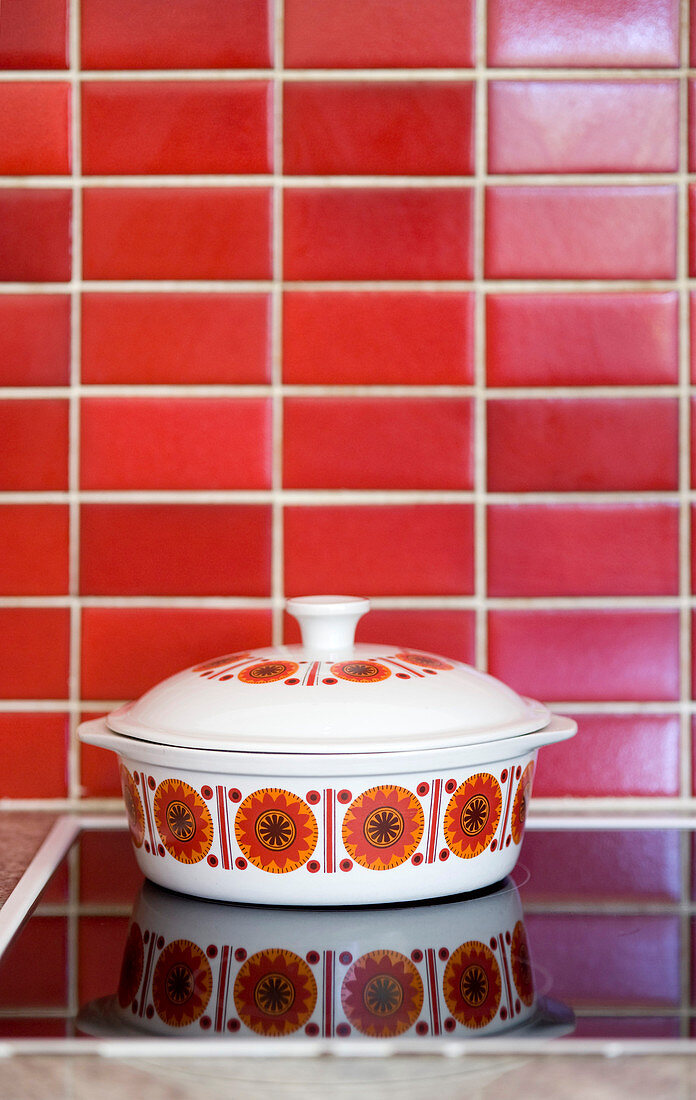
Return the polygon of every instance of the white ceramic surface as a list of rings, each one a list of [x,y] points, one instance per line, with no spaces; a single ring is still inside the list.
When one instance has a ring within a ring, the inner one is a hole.
[[[257,654],[206,663],[166,680],[134,704],[80,727],[81,740],[117,752],[136,857],[144,874],[157,883],[182,892],[218,900],[291,905],[357,905],[440,897],[488,886],[509,874],[519,854],[538,748],[574,735],[576,724],[522,698],[498,682],[454,661],[392,647],[368,647],[369,659],[351,643],[355,624],[368,602],[341,596],[297,601],[304,633],[314,648],[287,647],[267,658]],[[215,737],[190,733],[196,721]],[[410,733],[397,738],[399,714]]]
[[[464,902],[353,912],[288,911],[211,904],[180,897],[145,883],[134,907],[126,939],[118,993],[84,1009],[80,1025],[163,1036],[303,1039],[309,1037],[364,1039],[479,1037],[534,1029],[541,1015],[518,890],[509,878],[497,890]]]
[[[287,608],[300,622],[304,644],[236,652],[193,666],[156,685],[141,698],[109,714],[108,724],[114,731],[141,739],[178,746],[265,752],[372,752],[439,747],[500,739],[541,729],[550,719],[549,711],[539,703],[523,698],[500,681],[465,664],[447,658],[402,647],[353,643],[356,622],[369,608],[368,600],[346,597],[311,597],[287,600]]]

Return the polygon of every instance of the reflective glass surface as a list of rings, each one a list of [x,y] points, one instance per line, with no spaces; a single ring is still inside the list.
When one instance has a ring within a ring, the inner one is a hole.
[[[57,867],[31,915],[0,960],[0,1037],[157,1037],[294,1042],[299,1038],[417,1042],[496,1038],[675,1038],[693,1035],[692,894],[693,843],[690,829],[540,828],[536,822],[526,834],[519,864],[509,880],[478,894],[404,906],[303,910],[220,904],[174,894],[146,882],[136,866],[126,829],[85,829]]]

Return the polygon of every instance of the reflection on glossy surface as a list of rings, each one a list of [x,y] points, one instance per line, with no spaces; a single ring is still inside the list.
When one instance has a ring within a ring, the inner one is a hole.
[[[47,886],[34,913],[0,960],[0,1038],[111,1037],[229,1039],[231,1051],[280,1040],[290,1054],[336,1042],[345,1050],[391,1044],[422,1050],[447,1048],[489,1036],[512,1040],[556,1033],[542,1011],[546,997],[570,1006],[578,1018],[571,1039],[665,1039],[691,1035],[693,1017],[689,925],[693,908],[690,873],[693,835],[690,828],[601,828],[578,817],[571,828],[531,828],[512,884],[466,899],[370,909],[293,910],[212,904],[143,885],[126,829],[85,830]]]
[[[117,993],[87,1003],[77,1025],[88,1034],[130,1034],[296,1038],[380,1039],[500,1035],[508,1031],[558,1034],[572,1030],[572,1015],[538,1001],[518,888],[509,878],[495,888],[454,902],[349,910],[287,910],[213,903],[181,896],[144,881],[134,906],[125,942]]]

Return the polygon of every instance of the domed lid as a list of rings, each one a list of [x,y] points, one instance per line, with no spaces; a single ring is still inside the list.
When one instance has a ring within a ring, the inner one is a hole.
[[[287,610],[300,621],[303,645],[287,645],[228,654],[191,667],[161,682],[136,701],[109,714],[106,724],[117,733],[165,745],[234,751],[320,753],[405,751],[484,742],[528,733],[546,727],[552,715],[542,704],[523,698],[498,680],[461,662],[404,647],[353,643],[356,623],[369,608],[369,601],[355,597],[319,596],[287,600]]]

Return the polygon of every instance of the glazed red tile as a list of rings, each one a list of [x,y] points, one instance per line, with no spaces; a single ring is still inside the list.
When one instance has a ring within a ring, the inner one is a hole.
[[[444,595],[465,594],[473,592],[473,510],[469,505],[434,505],[330,506],[294,506],[284,508],[285,593],[295,596],[335,590],[338,577],[343,590],[369,595]]]
[[[67,0],[3,0],[0,27],[0,67],[4,69],[63,69],[68,67],[68,21]]]
[[[406,292],[297,292],[285,293],[283,305],[283,362],[284,382],[292,384],[362,384],[429,385],[470,384],[473,380],[473,297],[467,294]]]
[[[36,400],[13,399],[0,402],[0,438],[2,442],[2,457],[0,461],[0,491],[29,490],[63,490],[68,488],[68,440],[69,432],[68,417],[69,409],[67,401],[50,399]]]
[[[679,88],[676,81],[510,81],[491,81],[488,91],[488,168],[491,173],[599,172],[675,172],[678,167]]]
[[[670,279],[675,277],[677,221],[676,190],[669,186],[509,186],[488,188],[486,195],[486,226],[485,267],[488,278],[525,278]]]
[[[637,797],[658,796],[671,797],[679,795],[680,741],[679,715],[571,714],[578,722],[579,734],[568,741],[549,746],[539,756],[534,786],[534,793],[541,797]]]
[[[267,399],[103,397],[82,399],[80,441],[81,487],[87,490],[114,489],[259,489],[271,487],[271,406]]]
[[[682,893],[682,866],[681,837],[678,829],[627,830],[620,827],[613,829],[530,829],[525,832],[522,860],[530,878],[523,888],[524,904],[572,904],[578,902],[596,905],[634,901],[653,902],[680,902]],[[534,794],[538,795],[538,782],[535,774]],[[539,754],[537,773],[545,752]]]
[[[67,506],[52,504],[8,504],[0,506],[0,595],[54,595],[67,594],[69,585],[69,515]]]
[[[525,924],[533,965],[550,980],[549,996],[578,1008],[586,1006],[622,1006],[669,1007],[680,1005],[680,918],[676,915],[551,914],[527,913]]]
[[[404,83],[400,82],[323,83],[313,82],[286,82],[283,96],[284,172],[291,175],[467,175],[473,172],[474,87],[471,82]]]
[[[86,595],[224,595],[267,596],[270,590],[270,508],[257,505],[159,504],[83,504],[81,511],[80,574],[81,592]]]
[[[356,641],[388,645],[392,642],[400,646],[454,658],[470,664],[475,660],[475,613],[470,611],[394,609],[373,608],[368,615],[359,621],[356,632]],[[300,630],[296,620],[286,614],[284,637],[287,645],[300,641]]]
[[[376,5],[370,0],[334,0],[329,4],[318,4],[310,0],[285,0],[285,65],[290,68],[408,68],[469,67],[474,64],[474,5],[471,0],[430,0],[426,8],[417,0],[386,0]]]
[[[271,171],[269,127],[273,107],[269,82],[175,81],[99,82],[85,82],[82,87],[82,164],[85,175],[265,173]]]
[[[115,608],[85,607],[82,613],[82,695],[84,699],[124,701],[137,697],[163,679],[192,665],[220,654],[271,645],[271,612],[264,610],[230,610],[187,608]]]
[[[67,608],[17,607],[0,607],[0,698],[57,699],[66,698],[68,693],[70,614]]]
[[[487,404],[487,484],[490,491],[602,491],[676,490],[678,486],[678,454],[679,412],[677,399],[586,399],[492,400]]]
[[[66,295],[40,293],[27,295],[17,294],[4,294],[0,296],[0,386],[59,386],[68,384],[70,372],[70,298]]]
[[[472,407],[469,399],[405,398],[353,398],[287,397],[283,407],[283,481],[286,488],[401,489],[466,489],[472,487],[473,460]]]
[[[679,617],[677,612],[658,610],[492,610],[488,616],[489,644],[489,671],[524,694],[547,701],[653,701],[674,700],[679,698]]]
[[[134,858],[129,834],[126,829],[110,830],[103,829],[91,830],[82,830],[79,839],[79,868],[80,902],[85,905],[122,905],[131,907],[143,882],[142,875]]]
[[[689,253],[690,275],[693,276],[696,271],[696,190],[693,185],[689,187]]]
[[[68,918],[64,916],[43,916],[34,914],[11,943],[0,959],[0,986],[4,1003],[17,1009],[33,1006],[44,1009],[65,1007],[68,1000]],[[37,959],[42,964],[37,966]],[[33,976],[29,982],[28,975]]]
[[[681,1026],[679,1016],[622,1016],[618,1017],[594,1016],[576,1016],[574,1034],[575,1038],[620,1039],[652,1039],[679,1038],[681,1034]]]
[[[98,916],[79,915],[77,973],[77,993],[80,1004],[102,997],[112,996],[118,988],[129,923],[129,916],[102,915]],[[132,895],[131,902],[136,899]]]
[[[0,195],[0,235],[3,245],[0,255],[0,281],[21,282],[52,282],[69,281],[71,272],[71,192],[67,190],[39,189],[5,189]]]
[[[368,189],[298,189],[286,190],[284,198],[284,262],[286,278],[293,280],[332,279],[465,279],[472,276],[472,196],[469,190],[408,188]]]
[[[488,0],[488,60],[490,65],[505,67],[527,66],[560,67],[570,66],[611,68],[630,67],[645,68],[679,66],[679,0],[651,0],[637,5],[633,0],[612,0],[593,9],[590,18],[585,0],[537,0],[533,5],[524,0]]]
[[[614,504],[547,504],[494,505],[488,508],[488,592],[493,596],[580,596],[677,595],[679,588],[679,510],[677,504],[618,503]]]
[[[7,82],[0,85],[0,175],[45,175],[68,174],[70,170],[69,124],[70,86],[66,83],[47,81],[39,83],[25,82]],[[2,32],[0,28],[0,51],[2,46]]]
[[[265,383],[270,380],[270,336],[269,297],[262,294],[158,293],[121,294],[104,292],[82,294],[82,381],[87,384],[159,384]]]
[[[212,69],[268,67],[271,63],[271,6],[264,0],[236,0],[232,5],[226,0],[198,0],[194,6],[182,0],[120,0],[116,5],[110,0],[82,0],[81,11],[82,66],[86,69]]]
[[[2,796],[6,798],[63,798],[67,796],[68,715],[59,713],[20,713],[0,713],[0,773],[2,777]]]
[[[654,385],[678,382],[678,296],[672,292],[663,293],[511,294],[491,294],[486,297],[487,382],[491,386],[618,385]]]
[[[114,189],[86,189],[83,196],[83,248],[84,278],[91,279],[259,279],[270,277],[270,196],[267,188]]]

